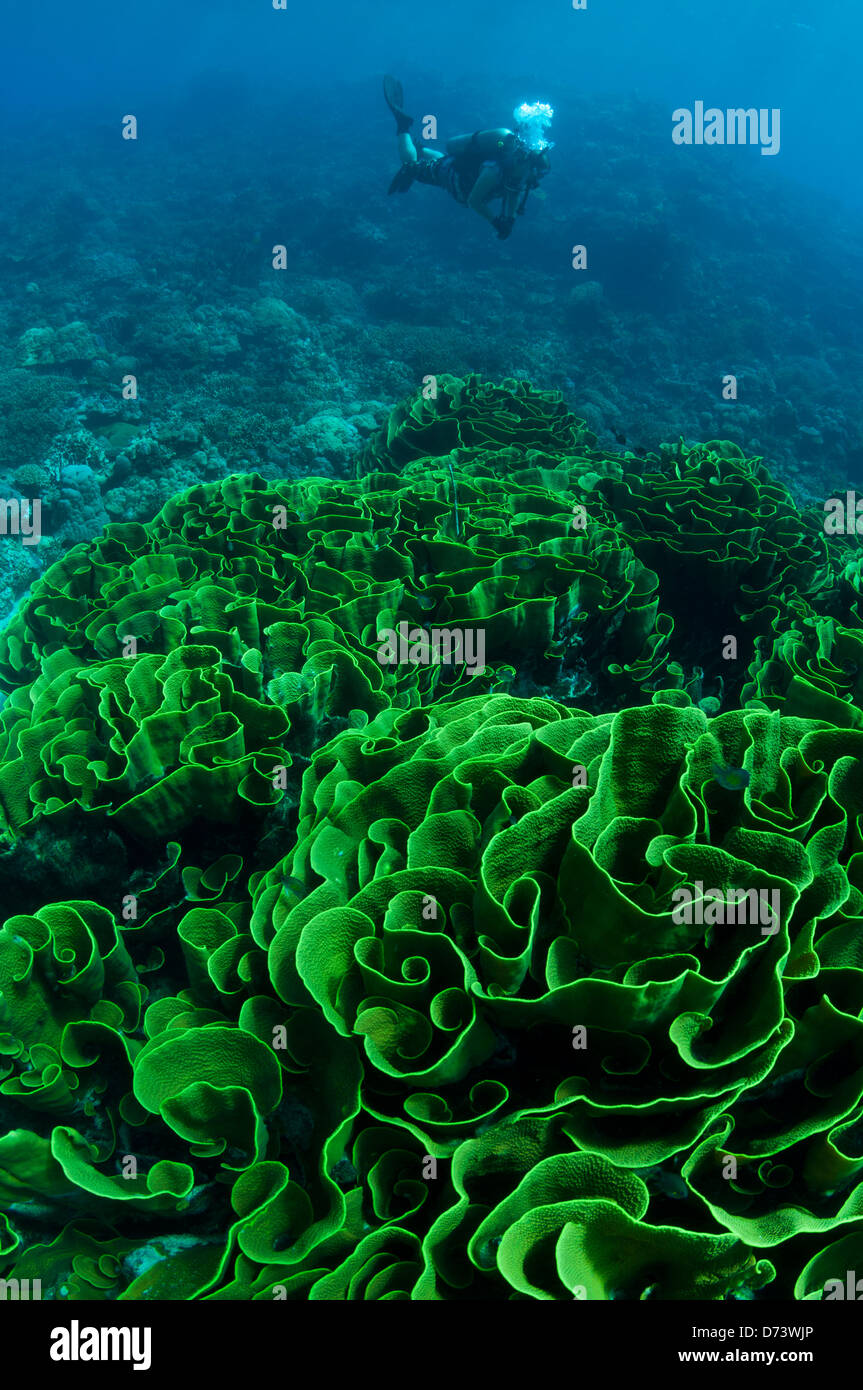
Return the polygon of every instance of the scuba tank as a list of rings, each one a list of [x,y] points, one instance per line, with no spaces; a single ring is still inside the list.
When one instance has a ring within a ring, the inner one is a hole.
[[[474,157],[480,163],[489,160],[499,160],[505,158],[517,140],[517,136],[507,128],[499,128],[489,130],[477,131],[470,135],[462,135],[454,137],[447,142],[446,150],[448,155],[456,157],[467,155]]]

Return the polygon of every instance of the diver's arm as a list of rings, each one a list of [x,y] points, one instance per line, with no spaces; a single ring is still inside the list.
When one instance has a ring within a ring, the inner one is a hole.
[[[477,213],[493,225],[496,219],[489,205],[491,200],[496,196],[495,192],[499,184],[499,175],[496,169],[483,169],[475,183],[468,199],[468,207]]]
[[[506,188],[503,202],[502,213],[502,217],[507,220],[514,219],[518,210],[520,200],[523,192],[523,188],[519,187],[514,189]]]

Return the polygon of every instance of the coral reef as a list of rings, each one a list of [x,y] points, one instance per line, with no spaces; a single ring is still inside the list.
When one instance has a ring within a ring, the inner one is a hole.
[[[41,1279],[44,1298],[102,1300],[812,1299],[860,1243],[863,1088],[859,930],[863,913],[860,553],[856,535],[831,536],[760,461],[726,440],[611,452],[557,394],[517,380],[441,374],[434,397],[418,390],[377,431],[318,418],[355,460],[356,477],[269,480],[248,471],[184,489],[148,521],[114,521],[46,568],[0,634],[0,857],[6,919],[0,931],[0,1264],[4,1277]],[[107,427],[71,436],[62,485],[86,493],[142,445]],[[197,428],[171,424],[147,446],[182,464],[207,446]],[[437,657],[440,630],[475,640]],[[399,660],[384,650],[402,625],[411,635]]]

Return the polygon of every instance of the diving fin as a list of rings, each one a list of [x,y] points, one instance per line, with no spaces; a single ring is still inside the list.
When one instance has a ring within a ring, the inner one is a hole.
[[[396,79],[390,75],[386,75],[384,79],[384,95],[388,106],[396,120],[398,134],[406,133],[413,125],[414,119],[406,114],[403,108],[404,96],[402,84]]]
[[[417,165],[412,163],[409,164],[405,163],[399,170],[394,177],[388,189],[388,195],[396,193],[406,193],[412,185],[416,176]]]

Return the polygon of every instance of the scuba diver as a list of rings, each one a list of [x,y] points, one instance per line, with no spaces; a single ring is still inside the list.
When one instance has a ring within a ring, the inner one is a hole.
[[[524,213],[529,194],[549,171],[550,163],[547,152],[553,145],[544,137],[554,113],[546,103],[523,104],[514,111],[516,129],[498,128],[455,137],[447,142],[446,154],[425,147],[419,155],[409,132],[415,120],[405,113],[402,84],[389,75],[384,78],[384,97],[396,121],[399,153],[402,163],[389,188],[389,194],[407,192],[414,181],[443,188],[459,202],[475,211],[495,228],[501,241],[512,234],[516,216]],[[490,205],[498,199],[502,200],[500,212],[496,214]]]

